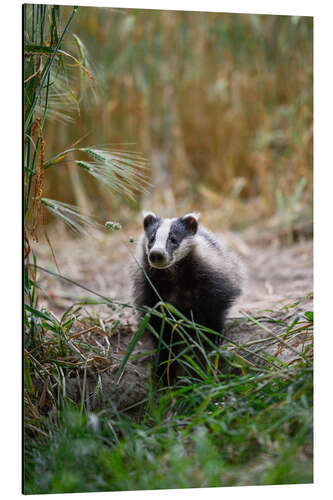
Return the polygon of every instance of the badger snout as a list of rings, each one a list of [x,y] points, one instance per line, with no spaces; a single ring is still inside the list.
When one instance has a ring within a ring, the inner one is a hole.
[[[170,264],[170,260],[168,256],[164,251],[156,249],[150,251],[149,256],[149,260],[151,264],[153,267],[164,268],[169,266]]]

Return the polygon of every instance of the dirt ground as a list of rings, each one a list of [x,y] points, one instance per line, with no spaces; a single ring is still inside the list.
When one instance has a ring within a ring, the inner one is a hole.
[[[240,235],[229,233],[217,235],[234,251],[239,255],[246,269],[246,278],[243,294],[232,307],[227,324],[227,337],[232,341],[241,344],[272,335],[278,335],[281,331],[278,324],[272,324],[269,318],[282,319],[286,321],[297,313],[312,310],[312,296],[304,299],[313,289],[313,241],[307,238],[288,245],[282,244],[279,238],[249,233]],[[115,299],[123,304],[131,301],[130,290],[129,264],[136,245],[129,241],[132,236],[136,240],[139,234],[128,231],[100,234],[87,239],[69,237],[67,233],[57,229],[49,234],[59,271],[55,266],[49,246],[45,243],[36,245],[34,249],[38,257],[38,264],[52,271],[57,272],[107,297]],[[129,307],[113,313],[105,304],[86,307],[90,314],[106,319],[116,314],[123,326],[111,355],[113,362],[112,369],[103,372],[102,381],[114,404],[121,408],[130,406],[144,397],[148,380],[147,361],[151,362],[151,357],[141,357],[136,363],[128,363],[120,383],[115,384],[114,377],[123,356],[135,332],[136,322],[133,312]],[[58,317],[74,302],[86,298],[97,298],[73,284],[39,270],[38,280],[41,287],[39,306],[44,305]],[[267,352],[279,356],[284,362],[293,362],[300,345],[299,338],[295,338],[290,348],[277,349],[276,342],[271,348],[267,346]],[[134,354],[144,354],[152,349],[151,339],[146,334],[135,348]],[[75,379],[68,382],[68,389],[74,399],[80,400],[79,388]],[[251,324],[243,317],[247,313],[252,316],[263,317],[262,325]],[[245,356],[257,364],[258,356],[250,349]],[[303,298],[291,311],[285,307]],[[94,405],[99,408],[104,405],[99,399]]]
[[[231,232],[217,235],[230,248],[239,255],[245,266],[246,278],[242,295],[234,305],[229,316],[238,315],[241,310],[254,312],[287,304],[313,290],[313,239],[305,239],[291,245],[282,245],[277,238],[260,238],[258,233],[255,245],[253,234],[240,236]],[[136,240],[139,234],[134,234],[127,232],[99,234],[88,238],[73,238],[59,229],[49,234],[60,274],[65,276],[107,297],[116,299],[121,302],[130,301],[130,278],[128,269],[136,243],[130,243],[128,238],[132,237]],[[90,296],[86,291],[40,271],[39,275],[40,283],[48,296],[48,304],[55,314],[63,312],[73,301]],[[39,265],[58,273],[49,247],[45,242],[34,246]],[[41,303],[46,301],[41,296]]]

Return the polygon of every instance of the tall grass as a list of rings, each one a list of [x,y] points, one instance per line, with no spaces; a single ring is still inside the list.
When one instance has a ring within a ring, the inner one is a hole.
[[[75,118],[71,114],[73,110],[69,103],[73,105],[77,113],[80,108],[80,101],[85,94],[88,79],[94,85],[95,79],[90,70],[86,50],[78,36],[73,37],[78,54],[73,55],[67,51],[66,41],[70,34],[70,28],[79,8],[71,8],[69,14],[64,16],[60,6],[30,4],[23,6],[24,56],[24,281],[25,306],[24,315],[25,335],[24,344],[25,402],[29,404],[30,398],[34,391],[33,380],[40,372],[40,364],[34,360],[30,351],[43,351],[44,336],[39,324],[41,318],[45,320],[53,317],[51,312],[39,310],[38,304],[39,286],[37,275],[37,260],[30,244],[32,240],[39,241],[41,236],[45,236],[55,260],[52,247],[45,225],[45,211],[49,211],[70,228],[78,233],[87,232],[87,227],[98,225],[92,214],[81,214],[82,207],[72,206],[63,200],[53,199],[47,196],[47,179],[49,170],[65,169],[65,176],[62,180],[68,185],[72,180],[70,173],[71,169],[79,168],[105,185],[110,196],[117,192],[122,196],[132,196],[145,185],[144,171],[146,163],[141,155],[131,150],[126,150],[119,147],[112,150],[106,147],[93,146],[89,147],[78,147],[77,143],[71,144],[59,153],[49,147],[48,134],[46,126],[48,122],[63,120],[67,122]],[[72,72],[77,70],[80,87],[72,88]]]
[[[98,116],[97,127],[90,132],[95,141],[110,142],[110,137],[117,142],[124,140],[137,143],[146,156],[152,159],[151,179],[158,188],[150,202],[167,205],[172,209],[192,206],[223,211],[224,218],[230,218],[228,201],[232,201],[242,216],[250,218],[251,212],[246,204],[244,211],[238,199],[245,203],[257,199],[257,205],[253,205],[253,218],[270,215],[278,209],[276,194],[279,190],[287,200],[291,196],[302,178],[307,180],[301,203],[311,211],[312,173],[312,18],[305,17],[162,11],[131,9],[82,8],[74,21],[75,31],[90,48],[103,91],[101,100],[82,110],[79,129],[70,124],[61,126],[65,138],[84,134],[94,117]],[[50,135],[57,144],[63,143],[54,126],[50,125]],[[111,202],[102,196],[101,209],[110,210]]]
[[[72,8],[65,22],[59,6],[37,5],[23,5],[24,19],[24,149],[25,193],[24,206],[26,237],[30,236],[37,240],[39,230],[45,221],[45,209],[67,221],[71,227],[80,230],[85,222],[92,221],[88,218],[79,218],[70,211],[68,204],[60,204],[55,200],[44,196],[48,189],[48,170],[63,170],[61,191],[66,191],[65,186],[72,184],[74,189],[80,189],[72,182],[71,171],[78,168],[96,179],[108,188],[109,195],[116,192],[133,198],[135,193],[146,184],[144,170],[147,164],[142,156],[131,149],[118,147],[113,150],[101,146],[81,147],[72,141],[66,144],[66,148],[56,153],[49,146],[49,136],[46,127],[48,123],[77,122],[77,115],[80,111],[80,103],[87,93],[88,83],[96,96],[97,82],[91,71],[86,49],[78,36],[74,36],[74,46],[78,53],[74,55],[68,52],[65,42],[70,35],[69,29],[78,11],[78,7]]]

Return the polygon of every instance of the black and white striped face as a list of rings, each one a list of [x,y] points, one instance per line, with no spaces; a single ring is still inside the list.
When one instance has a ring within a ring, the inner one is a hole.
[[[197,231],[200,214],[192,213],[185,215],[179,218],[169,219],[163,219],[150,212],[145,212],[143,222],[146,239],[146,252],[150,265],[155,268],[164,269],[169,267],[186,256],[192,248],[194,237]]]

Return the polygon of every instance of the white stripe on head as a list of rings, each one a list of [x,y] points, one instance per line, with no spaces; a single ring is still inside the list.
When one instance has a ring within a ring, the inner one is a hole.
[[[154,250],[158,249],[163,251],[166,252],[166,244],[168,236],[170,231],[170,227],[172,223],[175,219],[164,219],[163,221],[157,230],[155,238],[155,241],[153,246]]]

